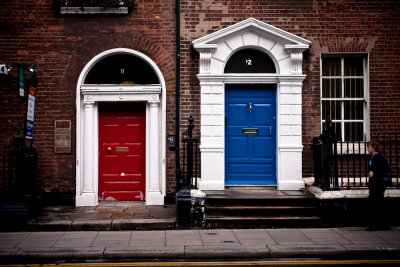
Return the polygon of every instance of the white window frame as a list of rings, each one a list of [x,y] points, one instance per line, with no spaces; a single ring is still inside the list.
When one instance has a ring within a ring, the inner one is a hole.
[[[341,135],[343,142],[347,142],[345,139],[345,128],[344,126],[345,122],[363,122],[363,126],[364,136],[366,140],[359,140],[361,141],[365,141],[369,140],[370,136],[369,130],[370,124],[369,125],[370,115],[369,90],[369,55],[366,53],[346,53],[342,54],[321,54],[320,57],[320,127],[322,133],[323,127],[323,123],[326,121],[322,119],[322,101],[341,101],[341,120],[332,120],[333,123],[341,123]],[[362,78],[364,83],[364,98],[351,98],[351,100],[364,100],[364,120],[348,120],[344,119],[344,102],[350,99],[344,97],[344,83],[345,79],[358,79]],[[323,90],[322,86],[324,77],[326,79],[340,79],[341,81],[342,98],[323,98],[322,96]],[[348,57],[359,57],[363,58],[363,76],[344,76],[344,58]],[[330,57],[340,57],[341,61],[341,76],[322,76],[323,62],[323,58],[327,58]],[[353,143],[351,141],[347,141],[350,143]]]

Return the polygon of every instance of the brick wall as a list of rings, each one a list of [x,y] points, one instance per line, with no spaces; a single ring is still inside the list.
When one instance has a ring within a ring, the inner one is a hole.
[[[38,150],[40,158],[38,168],[39,186],[46,191],[75,191],[75,115],[76,86],[79,75],[86,63],[96,55],[108,49],[121,47],[135,49],[147,55],[154,60],[163,73],[167,86],[167,134],[174,134],[175,108],[174,100],[175,80],[175,18],[173,1],[140,0],[135,2],[135,8],[129,16],[98,15],[94,16],[58,16],[53,8],[53,0],[35,1],[14,1],[0,1],[0,63],[31,62],[37,64],[38,87],[35,120],[34,145]],[[23,122],[25,106],[17,99],[17,80],[9,77],[0,77],[0,144],[8,143],[14,133],[12,127],[19,121]],[[72,154],[54,154],[54,123],[56,119],[72,119]],[[168,192],[175,186],[174,171],[174,153],[167,150],[167,166]]]
[[[193,40],[250,17],[253,17],[307,39],[312,42],[311,47],[304,55],[303,71],[307,76],[304,82],[303,93],[303,177],[312,176],[312,153],[311,149],[312,137],[320,135],[320,53],[369,53],[370,113],[371,124],[370,129],[372,134],[381,133],[400,133],[400,120],[398,119],[400,99],[400,45],[400,5],[398,1],[353,1],[335,0],[323,1],[301,0],[245,0],[225,1],[205,0],[201,1],[191,0],[182,0],[182,34],[183,60],[182,87],[183,119],[191,112],[198,120],[199,116],[199,88],[198,83],[193,72],[198,72],[198,57],[190,48],[190,44]],[[186,104],[190,105],[189,109]]]
[[[127,16],[57,16],[53,9],[53,0],[33,1],[0,1],[0,62],[32,62],[36,64],[39,83],[35,123],[35,143],[40,155],[39,170],[40,186],[47,191],[75,191],[75,98],[77,78],[84,66],[92,57],[105,50],[118,47],[130,48],[145,53],[157,63],[165,77],[167,85],[167,134],[174,134],[175,49],[174,30],[174,0],[136,0],[133,12]],[[303,141],[304,147],[303,176],[312,176],[310,145],[313,137],[320,133],[320,120],[319,99],[320,95],[319,60],[321,53],[369,52],[370,93],[371,105],[371,133],[400,133],[400,122],[398,118],[400,98],[400,45],[400,5],[398,1],[290,0],[202,0],[181,0],[182,35],[182,132],[190,114],[195,117],[197,126],[193,134],[199,136],[199,114],[200,100],[198,81],[196,77],[198,70],[198,54],[191,49],[191,42],[195,39],[247,18],[253,17],[312,41],[311,49],[304,54],[303,70],[307,76],[304,82],[303,101]],[[13,134],[12,127],[19,121],[23,121],[24,107],[16,96],[17,80],[0,76],[0,137],[3,145],[9,141]],[[55,119],[70,119],[73,123],[73,152],[69,154],[53,154],[54,123]],[[167,150],[167,191],[173,191],[175,185],[173,152]]]

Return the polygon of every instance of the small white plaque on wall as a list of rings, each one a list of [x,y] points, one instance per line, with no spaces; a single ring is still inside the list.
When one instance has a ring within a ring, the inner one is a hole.
[[[71,153],[71,120],[55,120],[55,136],[54,153],[59,153],[57,154],[66,153]]]

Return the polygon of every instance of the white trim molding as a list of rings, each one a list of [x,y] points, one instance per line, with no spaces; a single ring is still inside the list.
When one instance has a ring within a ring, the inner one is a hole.
[[[96,206],[98,203],[98,102],[146,102],[146,205],[163,205],[166,191],[166,168],[165,164],[166,146],[166,88],[165,81],[161,72],[157,66],[150,58],[143,54],[134,50],[123,48],[116,48],[101,53],[88,62],[81,73],[77,84],[76,99],[76,109],[77,115],[76,136],[76,206]],[[86,76],[94,65],[100,60],[108,56],[116,55],[117,54],[126,54],[133,55],[142,59],[150,65],[159,78],[160,84],[135,86],[119,85],[91,85],[83,84]]]
[[[193,41],[194,48],[200,53],[199,72],[197,76],[200,82],[201,98],[201,175],[200,190],[223,190],[225,186],[225,130],[224,126],[225,106],[225,84],[233,83],[248,84],[277,84],[277,90],[277,181],[277,187],[281,190],[296,190],[304,188],[304,183],[302,175],[302,84],[305,77],[302,71],[303,52],[309,48],[311,42],[307,40],[253,18],[250,18]],[[238,51],[247,48],[251,48],[266,52],[275,64],[276,73],[257,74],[247,73],[225,74],[224,69],[227,62],[232,55]]]

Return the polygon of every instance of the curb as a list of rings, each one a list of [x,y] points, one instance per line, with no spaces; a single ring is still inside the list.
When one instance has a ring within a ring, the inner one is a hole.
[[[14,230],[42,231],[109,231],[132,230],[170,230],[176,228],[176,224],[175,219],[115,219],[111,220],[79,220],[73,221],[67,220],[63,220],[47,222],[29,222],[23,227]]]
[[[308,258],[312,257],[325,258],[353,258],[357,257],[368,258],[376,257],[395,258],[399,258],[400,252],[400,245],[386,246],[346,245],[348,246],[334,245],[325,245],[321,246],[317,245],[298,246],[294,245],[286,246],[279,245],[261,246],[251,246],[233,245],[231,246],[178,246],[144,247],[100,247],[78,248],[0,248],[0,261],[7,261],[48,260],[73,260],[130,259],[218,259],[241,258]]]

